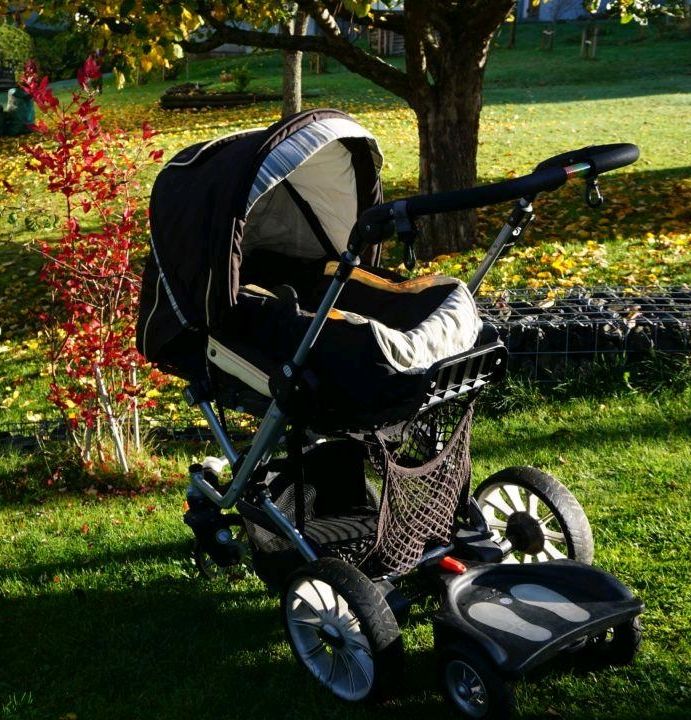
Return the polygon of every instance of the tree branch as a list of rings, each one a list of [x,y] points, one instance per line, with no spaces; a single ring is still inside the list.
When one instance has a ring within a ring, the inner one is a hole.
[[[410,93],[410,89],[407,74],[352,44],[342,35],[334,18],[322,3],[300,0],[298,6],[310,14],[324,34],[302,36],[243,29],[236,26],[220,23],[204,11],[202,15],[207,23],[215,29],[209,37],[198,41],[184,40],[180,43],[185,52],[200,53],[208,52],[226,43],[273,49],[313,52],[321,53],[333,57],[349,69],[369,79],[395,94],[408,100]]]
[[[409,79],[406,73],[390,65],[381,59],[355,46],[342,35],[335,18],[329,11],[324,3],[317,0],[298,0],[299,6],[311,15],[319,28],[327,38],[328,50],[324,53],[338,60],[349,69],[371,80],[380,86],[407,100],[411,98],[411,91]]]
[[[326,5],[333,16],[346,21],[359,25],[359,26],[392,31],[404,35],[406,31],[406,23],[403,12],[399,12],[379,10],[371,10],[371,16],[358,16],[353,12],[347,10],[344,6],[342,2],[325,2],[324,5]]]

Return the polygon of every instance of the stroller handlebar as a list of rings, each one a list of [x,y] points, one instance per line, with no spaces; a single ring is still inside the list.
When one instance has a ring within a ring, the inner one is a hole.
[[[587,146],[583,148],[551,157],[538,164],[535,169],[539,170],[550,167],[561,167],[572,166],[579,163],[587,163],[592,167],[588,176],[592,177],[633,163],[639,158],[639,150],[636,145],[628,143],[613,144],[594,146]]]
[[[400,215],[400,206],[404,203],[407,216],[411,219],[422,216],[476,208],[522,198],[532,201],[538,193],[556,190],[573,177],[595,178],[600,174],[635,162],[639,156],[638,146],[632,144],[621,143],[598,146],[590,146],[551,157],[537,165],[532,173],[513,179],[476,187],[425,195],[418,195],[402,200],[382,204],[366,210],[357,221],[353,235],[357,234],[361,249],[367,244],[375,244],[390,236],[395,229],[396,220]]]

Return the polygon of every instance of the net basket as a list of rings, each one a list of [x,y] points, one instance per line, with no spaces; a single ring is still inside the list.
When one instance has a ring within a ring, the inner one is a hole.
[[[375,443],[370,446],[370,460],[384,482],[376,540],[367,560],[386,573],[402,574],[414,568],[428,547],[449,544],[457,510],[467,503],[471,468],[469,446],[473,409],[473,403],[463,398],[434,406],[405,424],[394,437],[377,434]]]

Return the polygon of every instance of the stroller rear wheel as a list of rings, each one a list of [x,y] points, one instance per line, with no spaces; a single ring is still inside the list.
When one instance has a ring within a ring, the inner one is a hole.
[[[554,477],[536,468],[528,467],[509,467],[489,477],[476,488],[473,494],[496,540],[509,539],[514,549],[506,558],[505,562],[528,563],[567,558],[588,564],[592,563],[594,547],[591,528],[583,509],[571,492]]]
[[[393,614],[380,589],[357,569],[340,560],[332,558],[322,558],[297,569],[289,579],[282,595],[281,606],[284,625],[294,655],[318,680],[340,699],[353,702],[372,698],[385,691],[400,674],[403,654],[399,627]]]

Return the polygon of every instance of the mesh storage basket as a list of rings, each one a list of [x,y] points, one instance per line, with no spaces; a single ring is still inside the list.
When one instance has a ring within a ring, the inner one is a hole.
[[[457,510],[467,503],[471,470],[469,446],[473,409],[473,403],[466,397],[434,406],[405,424],[394,437],[377,434],[377,441],[370,446],[370,460],[383,479],[383,492],[376,540],[367,562],[375,564],[384,572],[397,574],[407,572],[417,565],[426,549],[433,545],[445,545],[449,543]]]

